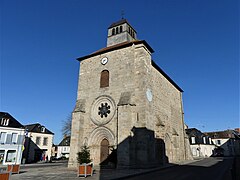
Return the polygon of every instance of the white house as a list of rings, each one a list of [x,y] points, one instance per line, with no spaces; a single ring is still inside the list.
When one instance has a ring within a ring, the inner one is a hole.
[[[191,129],[186,129],[186,132],[189,138],[190,146],[192,153],[193,157],[196,158],[208,157],[212,156],[216,147],[213,142],[211,138],[200,131],[198,129],[194,128],[189,128]]]
[[[211,137],[214,143],[217,147],[216,149],[216,153],[220,153],[221,155],[228,156],[233,156],[240,155],[240,136],[239,129],[237,128],[234,130],[230,130],[230,129],[222,131],[210,132],[208,132],[204,133]]]
[[[22,154],[24,147],[24,135],[25,131],[24,130],[24,126],[8,113],[6,112],[0,112],[0,164],[4,165],[11,164],[21,164]]]
[[[27,163],[50,160],[51,156],[51,151],[53,143],[53,139],[54,133],[53,133],[44,126],[38,123],[34,124],[26,125],[25,128],[28,131],[27,136],[25,142],[25,148],[23,156],[26,162]]]
[[[62,141],[61,141],[57,147],[57,158],[66,157],[64,158],[69,158],[70,148],[70,136],[66,136],[68,137],[64,137]]]

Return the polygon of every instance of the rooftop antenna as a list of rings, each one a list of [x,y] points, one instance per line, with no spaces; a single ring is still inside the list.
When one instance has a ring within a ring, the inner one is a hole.
[[[121,13],[122,19],[124,19],[124,14],[125,16],[124,11],[125,10],[122,10]]]

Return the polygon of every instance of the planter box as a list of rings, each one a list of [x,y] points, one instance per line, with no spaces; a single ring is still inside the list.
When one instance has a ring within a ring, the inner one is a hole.
[[[10,172],[19,174],[20,169],[20,165],[18,164],[11,164],[13,165],[8,165],[7,167],[7,171],[11,171]]]
[[[9,172],[0,172],[0,180],[10,180],[11,173]]]
[[[78,167],[78,175],[77,173],[78,178],[80,176],[88,177],[86,176],[92,176],[93,172],[93,163],[88,163],[90,164],[80,164]]]

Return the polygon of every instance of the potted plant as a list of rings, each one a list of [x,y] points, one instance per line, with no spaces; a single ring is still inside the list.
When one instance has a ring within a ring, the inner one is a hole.
[[[90,155],[90,151],[88,147],[87,146],[83,146],[81,149],[81,152],[78,152],[77,155],[77,160],[79,165],[78,166],[78,176],[82,176],[87,177],[89,175],[91,175],[92,177],[93,171],[93,163],[91,162]]]

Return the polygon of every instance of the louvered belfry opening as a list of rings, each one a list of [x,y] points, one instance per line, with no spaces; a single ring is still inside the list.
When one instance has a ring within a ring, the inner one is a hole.
[[[101,73],[100,84],[100,88],[109,87],[109,71],[107,70],[103,70]]]

